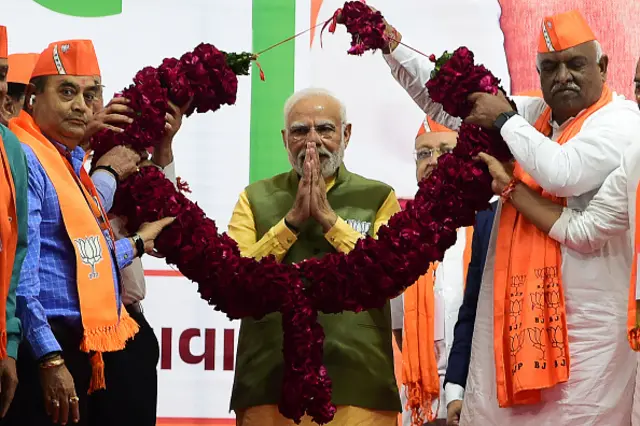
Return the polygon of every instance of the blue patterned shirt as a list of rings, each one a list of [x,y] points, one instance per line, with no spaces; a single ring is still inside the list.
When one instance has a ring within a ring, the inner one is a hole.
[[[23,144],[29,170],[28,185],[28,250],[23,265],[19,284],[17,290],[17,314],[22,322],[24,335],[36,358],[61,349],[47,321],[54,318],[64,320],[71,327],[82,329],[79,300],[76,278],[75,252],[64,225],[56,191],[46,172],[31,148]],[[128,239],[122,239],[115,242],[110,238],[109,233],[104,231],[109,246],[116,251],[116,259],[110,256],[118,305],[120,307],[119,271],[115,268],[123,269],[131,263],[134,257],[133,247]],[[92,178],[106,210],[110,209],[116,186],[115,180],[109,173],[95,173]],[[84,151],[78,146],[70,153],[72,166],[78,176],[83,165]]]

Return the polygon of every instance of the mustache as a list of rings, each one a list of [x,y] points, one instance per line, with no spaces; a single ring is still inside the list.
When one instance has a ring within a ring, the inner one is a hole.
[[[316,148],[319,157],[330,157],[333,155],[332,154],[328,149],[323,146]],[[298,154],[297,159],[299,163],[303,163],[306,157],[306,150],[302,149]]]
[[[85,124],[87,124],[88,119],[84,116],[76,116],[72,115],[68,117],[67,116],[67,120],[75,120],[83,122]]]
[[[552,87],[552,94],[558,93],[558,92],[566,90],[570,90],[572,91],[579,92],[580,88],[577,84],[573,83],[570,83],[566,84],[557,84],[553,86]]]

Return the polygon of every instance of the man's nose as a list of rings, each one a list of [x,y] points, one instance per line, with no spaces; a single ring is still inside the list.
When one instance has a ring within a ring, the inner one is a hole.
[[[307,139],[308,143],[309,142],[315,143],[318,147],[322,145],[322,139],[320,135],[315,128],[316,127],[312,127],[309,131]]]
[[[567,67],[563,64],[561,64],[558,68],[557,74],[555,79],[557,83],[562,84],[566,84],[574,79],[571,73]]]

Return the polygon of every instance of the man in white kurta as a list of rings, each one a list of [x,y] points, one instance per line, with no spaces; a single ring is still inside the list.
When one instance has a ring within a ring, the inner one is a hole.
[[[597,250],[587,256],[563,245],[561,268],[565,297],[571,364],[569,380],[542,392],[542,401],[537,404],[500,408],[497,399],[496,371],[493,347],[493,288],[497,233],[501,208],[497,212],[482,283],[473,338],[470,372],[465,391],[461,425],[560,425],[567,426],[598,425],[624,425],[630,423],[636,361],[626,342],[626,315],[628,279],[631,257],[626,234],[613,237]],[[566,199],[567,207],[583,210],[609,174],[619,166],[622,153],[640,137],[640,112],[635,104],[614,93],[613,100],[590,116],[583,124],[578,134],[563,145],[557,143],[558,138],[582,110],[594,104],[596,97],[576,110],[576,98],[587,94],[599,85],[601,94],[606,72],[607,60],[595,38],[567,48],[549,48],[550,53],[538,55],[542,89],[545,99],[514,97],[518,114],[507,117],[499,131],[520,165],[545,191]],[[426,113],[449,128],[457,129],[461,120],[448,116],[439,104],[432,101],[425,86],[434,66],[428,59],[403,46],[391,44],[385,57],[395,78]],[[552,108],[551,131],[548,135],[538,132],[533,126],[548,104]],[[489,112],[499,98],[487,95],[477,107]],[[572,30],[555,25],[554,33],[572,34]],[[585,70],[596,65],[599,71],[585,79]],[[558,22],[555,16],[544,21],[545,31],[549,22]]]

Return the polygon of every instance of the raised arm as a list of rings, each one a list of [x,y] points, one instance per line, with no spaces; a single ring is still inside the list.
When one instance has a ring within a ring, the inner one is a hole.
[[[625,103],[618,107],[606,107],[583,126],[583,130],[575,137],[561,145],[539,132],[527,120],[517,115],[508,120],[501,130],[503,138],[509,147],[515,158],[525,171],[532,176],[539,185],[547,191],[561,197],[578,196],[598,188],[608,175],[620,165],[621,153],[632,144],[640,133],[640,113],[637,108]]]
[[[392,75],[396,80],[405,90],[418,106],[430,117],[435,121],[453,130],[457,130],[461,124],[461,120],[446,113],[443,109],[442,105],[432,100],[425,85],[429,79],[430,75],[434,68],[433,63],[427,58],[400,44],[389,54],[385,54],[384,57],[391,70]]]

